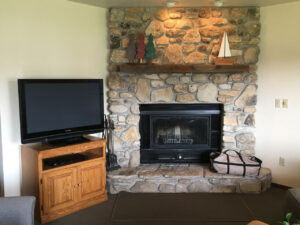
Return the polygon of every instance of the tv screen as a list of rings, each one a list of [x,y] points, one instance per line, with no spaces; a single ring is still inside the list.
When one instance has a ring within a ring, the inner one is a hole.
[[[94,133],[102,131],[104,127],[103,92],[103,79],[79,79],[75,80],[59,79],[44,80],[36,79],[18,79],[19,91],[20,117],[21,131],[21,139],[22,143],[26,143],[79,136],[85,134]]]

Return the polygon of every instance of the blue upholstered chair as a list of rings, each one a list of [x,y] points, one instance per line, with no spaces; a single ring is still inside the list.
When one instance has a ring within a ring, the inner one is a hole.
[[[34,219],[35,197],[27,196],[23,196],[25,197],[6,197],[0,198],[0,225],[34,225]]]

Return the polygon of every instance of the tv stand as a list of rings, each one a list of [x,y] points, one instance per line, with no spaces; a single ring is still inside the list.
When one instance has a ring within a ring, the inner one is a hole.
[[[21,149],[22,167],[22,180],[21,195],[32,195],[37,197],[35,214],[42,224],[91,206],[107,200],[106,183],[106,140],[93,137],[87,135],[88,141],[80,143],[58,147],[52,147],[45,143],[41,143],[22,145]]]
[[[79,136],[75,137],[60,139],[54,139],[50,140],[52,139],[46,141],[45,144],[47,144],[53,147],[61,147],[74,144],[78,144],[86,142],[90,141],[89,140],[89,139],[82,136]]]

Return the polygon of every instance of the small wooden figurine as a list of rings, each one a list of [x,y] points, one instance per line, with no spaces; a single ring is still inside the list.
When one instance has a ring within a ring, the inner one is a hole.
[[[129,60],[129,63],[133,63],[136,55],[136,50],[135,37],[133,34],[129,36],[129,43],[127,49],[126,56]]]
[[[145,51],[146,47],[144,41],[144,36],[142,33],[139,37],[138,47],[137,49],[137,53],[135,57],[135,58],[139,59],[139,63],[142,63],[143,61],[144,56],[145,58]]]
[[[155,48],[153,42],[153,37],[151,33],[148,39],[148,42],[146,48],[146,59],[148,59],[148,63],[151,63],[152,59],[156,58]]]
[[[215,64],[218,65],[232,65],[236,60],[236,59],[231,57],[230,46],[229,47],[228,37],[226,32],[224,32],[220,48],[218,57],[214,60]]]

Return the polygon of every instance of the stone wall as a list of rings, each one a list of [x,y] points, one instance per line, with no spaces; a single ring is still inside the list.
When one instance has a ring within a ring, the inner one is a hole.
[[[259,176],[255,177],[248,177],[219,174],[211,172],[206,166],[196,165],[188,165],[182,164],[178,165],[162,165],[152,164],[150,165],[143,165],[133,168],[121,168],[121,169],[109,172],[107,178],[107,186],[109,193],[114,194],[124,191],[129,192],[147,192],[176,193],[196,192],[231,193],[260,193],[265,191],[271,187],[271,181],[272,179],[270,170],[265,168],[261,168]]]
[[[223,149],[235,149],[245,153],[254,154],[255,144],[255,138],[254,133],[255,121],[254,117],[256,101],[257,78],[255,65],[258,60],[259,50],[258,46],[260,29],[259,16],[259,8],[223,8],[219,9],[207,8],[180,8],[165,9],[143,8],[112,8],[109,15],[110,41],[111,52],[109,69],[113,69],[115,65],[129,62],[125,57],[129,35],[143,33],[148,36],[152,32],[158,58],[153,63],[162,64],[211,63],[218,53],[220,37],[224,30],[228,32],[232,54],[237,60],[237,64],[249,64],[254,65],[251,73],[209,73],[203,74],[181,73],[135,74],[111,72],[108,81],[109,90],[108,95],[109,109],[117,127],[114,132],[114,147],[119,163],[123,167],[134,167],[139,165],[140,135],[138,131],[139,119],[139,103],[224,103]]]
[[[219,38],[223,31],[227,31],[231,48],[232,56],[236,57],[239,64],[255,64],[258,58],[259,50],[257,45],[259,42],[260,25],[259,21],[260,13],[259,8],[175,8],[165,9],[143,8],[114,8],[110,10],[109,21],[110,44],[111,50],[110,62],[113,64],[125,63],[129,61],[125,56],[130,34],[138,35],[140,32],[148,36],[151,32],[154,37],[155,46],[158,57],[153,63],[174,63],[178,64],[187,63],[212,63],[214,57],[218,56],[219,46]]]

